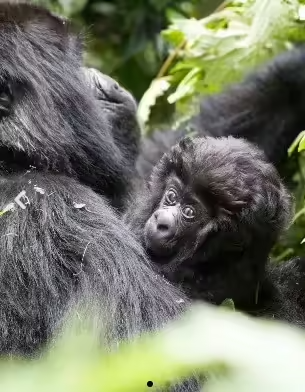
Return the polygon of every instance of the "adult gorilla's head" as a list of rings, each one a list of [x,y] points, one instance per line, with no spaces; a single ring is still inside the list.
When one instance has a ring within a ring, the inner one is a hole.
[[[85,72],[89,77],[84,77],[81,55],[82,42],[80,37],[73,33],[70,23],[53,15],[46,10],[25,4],[5,4],[0,4],[0,30],[1,36],[0,55],[1,59],[0,78],[0,155],[3,162],[2,169],[11,172],[19,171],[31,166],[56,172],[70,174],[108,197],[116,204],[120,203],[133,170],[134,156],[119,146],[121,132],[137,134],[137,125],[135,117],[136,106],[132,97],[108,77],[99,74],[99,94],[98,101],[93,99],[95,91],[90,87],[94,79],[90,70]]]

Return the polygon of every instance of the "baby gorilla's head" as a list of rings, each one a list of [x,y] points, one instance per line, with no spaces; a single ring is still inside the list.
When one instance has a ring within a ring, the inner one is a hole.
[[[153,171],[149,185],[150,199],[145,201],[147,217],[144,226],[144,242],[149,253],[160,263],[167,263],[173,261],[182,261],[193,256],[199,252],[203,258],[211,252],[210,243],[215,247],[215,238],[219,247],[237,246],[241,248],[254,242],[264,241],[264,249],[270,249],[281,231],[285,228],[291,217],[291,198],[284,187],[276,170],[266,159],[263,153],[257,148],[244,140],[231,137],[225,138],[202,137],[192,140],[187,137],[165,154]]]

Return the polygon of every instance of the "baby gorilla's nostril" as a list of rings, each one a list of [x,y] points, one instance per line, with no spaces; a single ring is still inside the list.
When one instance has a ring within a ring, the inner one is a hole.
[[[157,226],[157,230],[160,231],[167,231],[169,230],[169,226],[165,224],[158,224]]]

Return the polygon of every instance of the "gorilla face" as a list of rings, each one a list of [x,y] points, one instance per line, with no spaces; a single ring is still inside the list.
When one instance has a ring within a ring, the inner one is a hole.
[[[145,240],[147,248],[156,255],[165,256],[170,256],[176,253],[186,241],[195,246],[197,239],[196,234],[201,227],[205,227],[212,219],[212,212],[208,205],[194,193],[192,187],[184,183],[175,174],[170,174],[167,181],[165,190],[162,196],[160,204],[148,220],[145,226]]]
[[[148,215],[144,225],[144,242],[149,253],[155,257],[158,263],[168,263],[174,260],[181,261],[191,257],[200,250],[204,253],[209,254],[211,240],[221,243],[227,242],[226,246],[241,249],[255,239],[264,238],[265,242],[273,242],[277,234],[288,222],[291,211],[290,196],[284,188],[274,167],[268,163],[263,153],[255,147],[241,139],[204,137],[192,140],[184,139],[162,158],[158,165],[154,168],[149,186],[149,194],[146,200]]]

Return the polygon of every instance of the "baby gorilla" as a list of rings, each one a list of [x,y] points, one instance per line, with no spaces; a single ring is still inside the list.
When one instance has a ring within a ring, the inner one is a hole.
[[[297,304],[292,309],[284,297],[291,289],[286,283],[277,284],[281,279],[281,274],[287,274],[283,267],[276,269],[267,263],[270,250],[291,219],[292,207],[291,198],[273,165],[269,163],[263,152],[248,142],[231,137],[214,138],[210,137],[192,139],[185,138],[164,155],[153,171],[147,187],[139,196],[136,207],[126,217],[139,235],[153,261],[170,280],[183,286],[193,298],[203,299],[215,304],[220,304],[227,298],[232,298],[238,309],[257,314],[266,314],[300,323],[301,312],[296,310]]]

